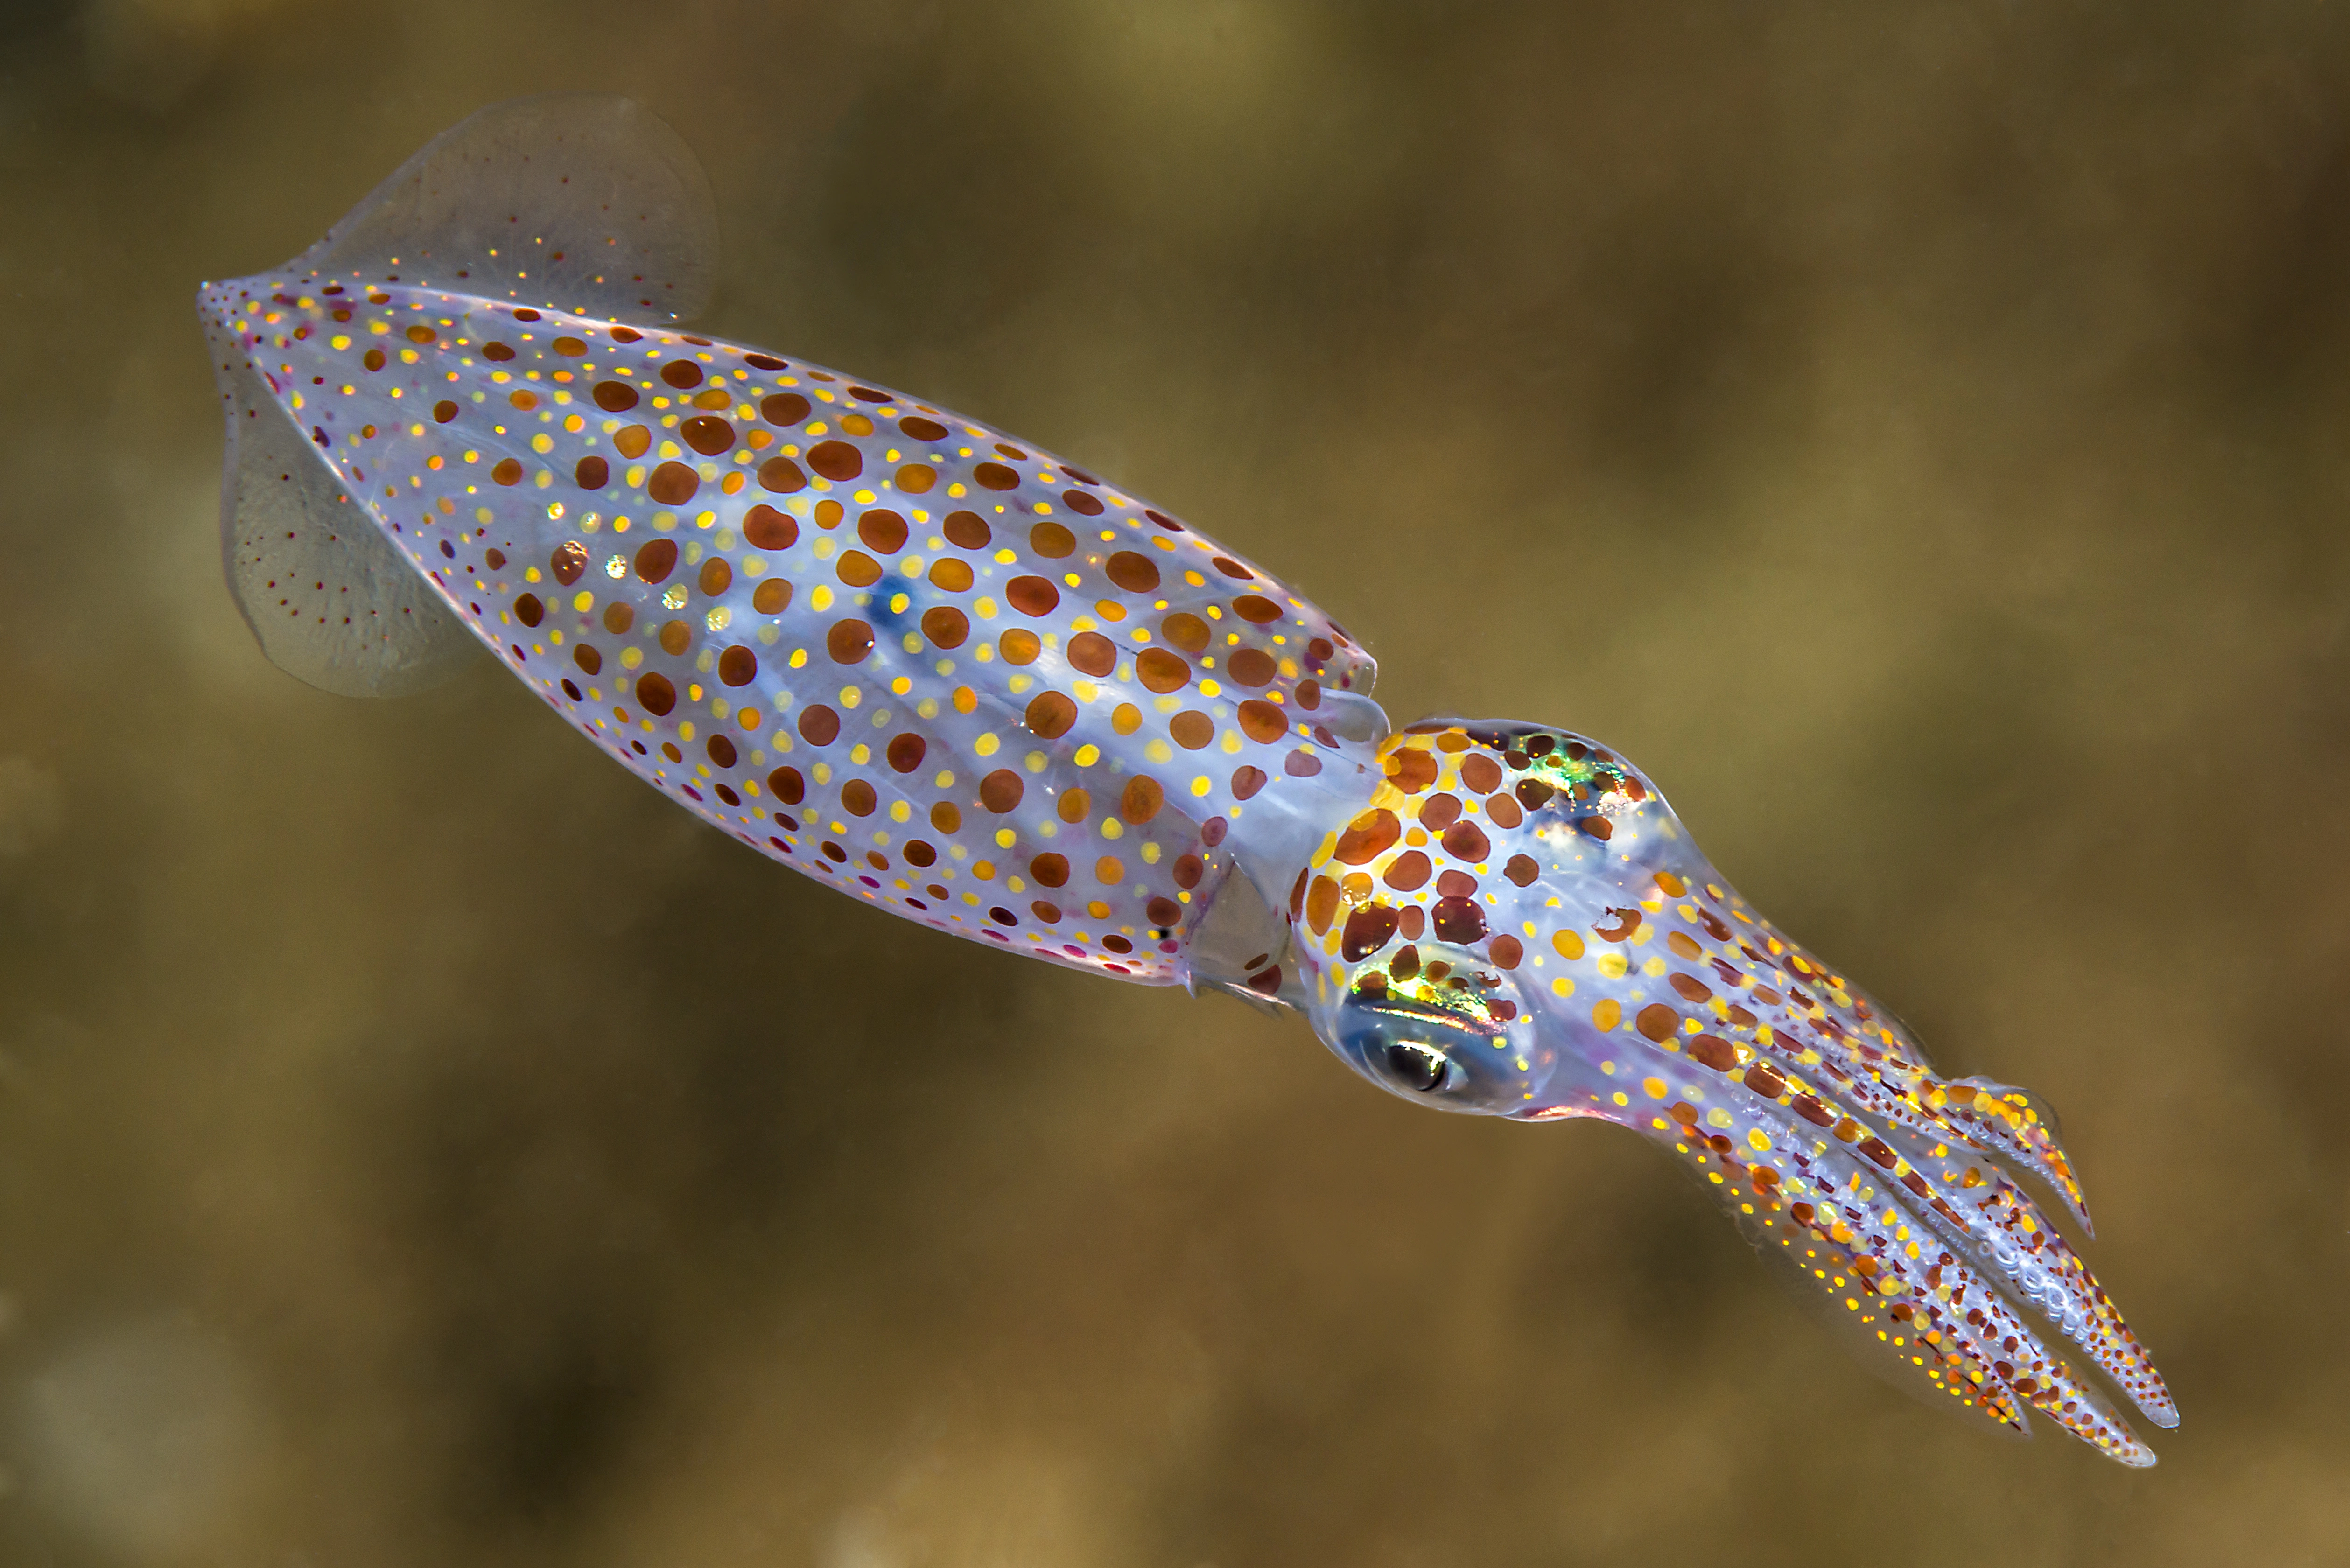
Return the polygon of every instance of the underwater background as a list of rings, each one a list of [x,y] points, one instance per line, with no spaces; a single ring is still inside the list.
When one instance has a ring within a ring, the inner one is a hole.
[[[19,0],[0,16],[0,1565],[1281,1568],[1689,1563],[2066,1565],[2350,1562],[2350,12],[2317,4],[1409,4],[1366,0],[867,0],[847,4]],[[1600,737],[1657,778],[1711,858],[1767,913],[1908,1017],[1947,1070],[2027,1085],[2056,1106],[2101,1228],[2085,1254],[2156,1354],[2185,1414],[2152,1472],[2127,1473],[2056,1432],[2010,1444],[1904,1398],[1843,1355],[1666,1161],[1613,1128],[1430,1116],[1362,1084],[1295,1021],[1010,960],[834,896],[707,830],[611,765],[489,659],[432,696],[372,704],[321,695],[265,663],[221,582],[218,414],[192,290],[293,256],[430,137],[495,99],[576,88],[629,92],[672,122],[710,170],[726,243],[711,332],[835,365],[1003,425],[1183,514],[1326,606],[1379,658],[1388,711],[1539,719]]]

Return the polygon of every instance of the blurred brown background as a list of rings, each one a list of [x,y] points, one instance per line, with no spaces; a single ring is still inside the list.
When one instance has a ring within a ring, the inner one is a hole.
[[[2064,1565],[2350,1562],[2350,1168],[2343,1143],[2350,768],[2350,11],[2320,4],[1409,4],[1361,0],[873,0],[832,4],[17,0],[0,25],[0,1564],[1222,1568],[1697,1563]],[[2159,1355],[2187,1414],[2153,1473],[2126,1474],[2059,1435],[2007,1445],[1908,1402],[1844,1359],[1648,1149],[1606,1127],[1521,1128],[1416,1111],[1357,1083],[1295,1023],[1013,961],[838,899],[702,829],[605,762],[494,667],[405,704],[339,702],[263,662],[216,567],[217,415],[191,290],[292,255],[429,136],[495,98],[577,87],[629,91],[671,119],[709,164],[730,245],[712,329],[924,392],[1098,468],[1288,575],[1370,643],[1399,720],[1444,709],[1565,722],[1641,762],[1746,893],[1910,1017],[1949,1067],[2030,1084],[2060,1106],[2104,1231],[2088,1255]]]

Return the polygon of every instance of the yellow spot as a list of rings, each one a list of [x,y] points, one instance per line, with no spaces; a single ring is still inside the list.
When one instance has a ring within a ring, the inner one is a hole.
[[[1758,1152],[1768,1152],[1773,1146],[1770,1138],[1758,1128],[1748,1131],[1747,1139],[1750,1147]]]
[[[1622,1012],[1621,1005],[1615,1000],[1610,998],[1600,1001],[1593,1009],[1592,1019],[1595,1027],[1603,1032],[1613,1031],[1621,1023]]]
[[[582,589],[574,598],[573,605],[575,611],[584,613],[591,609],[595,601],[593,593]]]
[[[1598,955],[1595,964],[1602,976],[1610,979],[1621,979],[1627,973],[1628,963],[1624,954],[1619,951],[1610,950]]]
[[[1611,1096],[1613,1104],[1620,1107],[1628,1106],[1628,1096],[1623,1093],[1617,1092]]]
[[[1193,781],[1191,787],[1191,793],[1196,797],[1203,797],[1211,794],[1213,787],[1211,780],[1206,775],[1199,775]]]
[[[1000,742],[997,736],[992,733],[985,733],[976,739],[973,748],[975,754],[983,757],[993,756],[1000,748]]]
[[[1642,1079],[1641,1087],[1651,1098],[1662,1100],[1668,1092],[1667,1085],[1661,1078],[1651,1076]]]
[[[1100,754],[1098,748],[1091,743],[1080,747],[1074,754],[1073,760],[1077,767],[1090,767],[1099,760]]]
[[[1553,994],[1562,998],[1570,997],[1575,992],[1575,982],[1571,978],[1560,977],[1553,981],[1551,988]]]
[[[1584,940],[1575,930],[1564,929],[1554,934],[1552,940],[1553,947],[1561,956],[1569,960],[1579,960],[1584,956],[1586,950]]]

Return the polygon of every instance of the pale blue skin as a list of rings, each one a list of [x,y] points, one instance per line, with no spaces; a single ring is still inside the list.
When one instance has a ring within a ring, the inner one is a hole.
[[[1700,853],[1649,781],[1587,740],[1531,724],[1460,722],[1394,733],[1367,693],[1377,668],[1319,608],[1210,538],[1032,445],[885,388],[674,328],[706,290],[714,226],[698,167],[668,128],[622,99],[526,99],[483,111],[421,152],[302,258],[199,293],[230,421],[223,543],[232,587],[271,659],[329,691],[389,696],[441,680],[484,646],[613,758],[746,845],[847,893],[939,929],[1133,981],[1214,988],[1303,1014],[1340,1059],[1380,1087],[1426,1105],[1531,1122],[1592,1117],[1630,1127],[1673,1153],[1867,1354],[1953,1407],[2020,1433],[2030,1405],[2125,1464],[2154,1462],[2120,1415],[2026,1327],[2020,1303],[2045,1315],[2160,1426],[2178,1419],[2161,1379],[2085,1266],[1991,1157],[2031,1168],[2086,1220],[2049,1116],[2019,1089],[1939,1078],[1893,1015],[1755,917]]]

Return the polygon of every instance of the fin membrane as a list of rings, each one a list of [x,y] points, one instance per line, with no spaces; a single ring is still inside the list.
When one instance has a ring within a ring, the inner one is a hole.
[[[231,592],[270,661],[310,685],[342,696],[390,697],[411,694],[442,683],[480,653],[477,639],[447,611],[435,591],[388,539],[233,345],[215,354],[228,419],[222,515],[223,560]]]
[[[295,264],[320,275],[418,283],[638,324],[663,325],[691,318],[707,303],[715,269],[717,228],[714,203],[699,161],[671,127],[630,99],[610,95],[559,94],[508,100],[482,109],[432,140],[379,186]]]

